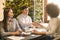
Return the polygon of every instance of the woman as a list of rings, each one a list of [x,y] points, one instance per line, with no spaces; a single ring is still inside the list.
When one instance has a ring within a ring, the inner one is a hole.
[[[22,31],[19,27],[17,20],[14,18],[13,17],[13,12],[11,8],[5,8],[4,11],[4,16],[3,25],[5,26],[1,27],[1,34],[2,36],[15,35],[19,35]]]
[[[34,30],[35,35],[36,34],[47,35],[52,35],[56,34],[59,35],[58,38],[60,35],[60,19],[58,17],[59,13],[59,9],[58,6],[52,3],[50,5],[49,3],[46,7],[46,11],[47,13],[51,18],[49,22],[49,24],[47,30],[49,31],[45,32],[39,32],[36,30]],[[49,39],[48,38],[48,40],[49,40]]]

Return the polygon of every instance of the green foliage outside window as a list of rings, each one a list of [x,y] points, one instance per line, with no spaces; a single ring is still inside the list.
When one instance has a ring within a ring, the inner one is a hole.
[[[40,22],[42,22],[42,18],[43,10],[43,0],[36,0],[36,5],[35,10],[36,12],[35,17],[35,21]]]
[[[13,9],[14,13],[14,17],[18,17],[17,16],[22,13],[21,12],[20,8],[23,6],[29,6],[29,11],[30,9],[29,14],[32,18],[33,20],[33,16],[34,4],[33,0],[6,0],[5,4],[4,2],[5,7],[8,7]]]
[[[35,0],[36,2],[36,3],[35,7],[36,5],[35,10],[34,7],[34,0],[5,0],[7,1],[4,3],[5,7],[9,7],[13,9],[15,19],[20,13],[21,15],[21,11],[20,8],[23,6],[29,6],[29,17],[30,15],[33,21],[34,17],[33,15],[34,15],[34,9],[35,11],[36,14],[35,15],[35,21],[40,22],[42,21],[40,21],[42,17],[42,12],[43,14],[42,10],[43,12],[43,2],[42,1],[44,0]]]

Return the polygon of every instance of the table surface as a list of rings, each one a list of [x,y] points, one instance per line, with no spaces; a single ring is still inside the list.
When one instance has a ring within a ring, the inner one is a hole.
[[[42,35],[35,35],[33,34],[29,36],[13,36],[5,37],[5,39],[10,40],[28,40],[36,38]]]
[[[38,35],[32,34],[29,36],[14,36],[4,37],[8,40],[27,40],[36,38],[42,35]],[[46,27],[47,27],[48,24],[46,23],[39,23],[41,24]],[[38,29],[39,31],[41,30],[39,29]]]

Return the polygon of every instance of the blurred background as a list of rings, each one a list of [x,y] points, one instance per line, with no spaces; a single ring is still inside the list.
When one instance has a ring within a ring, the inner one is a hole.
[[[14,17],[16,18],[20,13],[21,15],[21,10],[19,9],[23,6],[29,6],[29,16],[31,16],[32,20],[40,23],[42,22],[46,22],[45,23],[49,21],[50,19],[50,18],[46,13],[45,8],[48,3],[54,3],[58,5],[60,9],[60,1],[58,0],[0,0],[0,21],[2,21],[4,17],[3,14],[3,9],[7,7],[8,7],[12,8],[14,12]],[[60,19],[60,16],[59,17]]]

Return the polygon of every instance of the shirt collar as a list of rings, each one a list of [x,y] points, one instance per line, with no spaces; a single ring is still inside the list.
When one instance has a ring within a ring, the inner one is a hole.
[[[23,17],[27,17],[29,15],[24,15],[23,13],[21,14]]]

